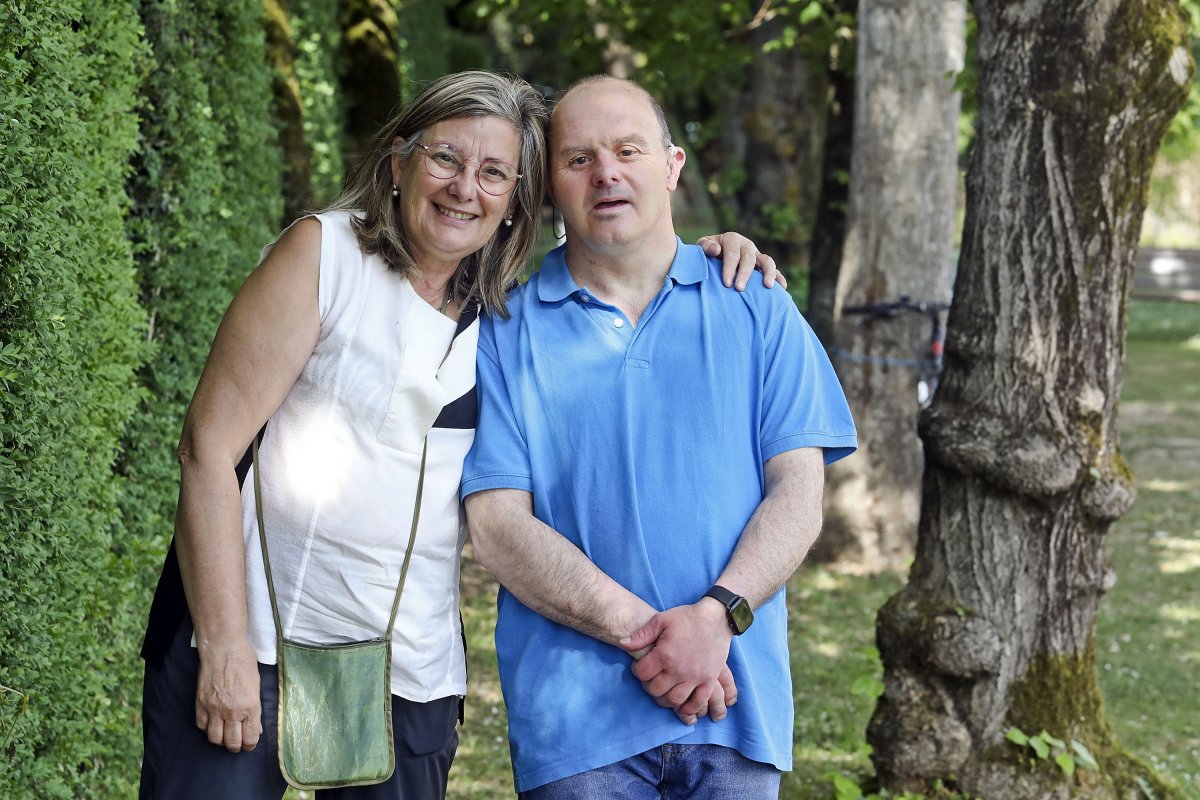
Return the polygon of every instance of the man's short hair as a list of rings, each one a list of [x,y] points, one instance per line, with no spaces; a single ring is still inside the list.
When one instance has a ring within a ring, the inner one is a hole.
[[[660,104],[646,89],[634,81],[602,74],[595,74],[581,78],[573,83],[558,95],[554,102],[555,109],[565,96],[577,88],[609,81],[620,83],[635,89],[644,96],[651,106],[660,129],[664,150],[669,152],[673,142],[665,114]]]

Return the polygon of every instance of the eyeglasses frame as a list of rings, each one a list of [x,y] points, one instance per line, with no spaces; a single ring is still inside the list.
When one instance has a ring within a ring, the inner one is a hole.
[[[450,180],[461,175],[469,163],[474,163],[476,167],[475,174],[475,181],[480,190],[493,197],[501,197],[514,190],[519,180],[525,176],[521,173],[516,171],[516,167],[508,162],[498,159],[486,159],[482,162],[468,157],[452,144],[435,142],[434,145],[448,148],[458,155],[461,160],[461,168],[451,176],[436,175],[431,169],[430,162],[433,157],[431,153],[431,146],[418,142],[415,145],[423,150],[426,171],[432,177],[438,180]],[[515,172],[515,176],[510,185],[506,185],[505,189],[499,193],[492,192],[485,185],[481,177],[481,166],[487,162],[500,163],[512,168]]]

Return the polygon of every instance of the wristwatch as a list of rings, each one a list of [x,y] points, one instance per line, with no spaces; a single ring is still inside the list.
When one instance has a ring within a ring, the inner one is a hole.
[[[752,625],[754,617],[753,611],[745,598],[719,585],[713,585],[703,596],[713,598],[725,606],[728,623],[735,635],[741,635]]]

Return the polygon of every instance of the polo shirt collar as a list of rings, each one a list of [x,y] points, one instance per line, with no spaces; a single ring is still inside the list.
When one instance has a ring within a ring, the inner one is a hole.
[[[542,262],[537,287],[538,299],[550,303],[561,301],[581,290],[571,275],[565,261],[566,245],[563,244],[547,253]],[[695,284],[704,280],[708,273],[707,257],[701,248],[694,246],[685,246],[680,239],[676,236],[677,246],[676,253],[667,276],[674,284]]]

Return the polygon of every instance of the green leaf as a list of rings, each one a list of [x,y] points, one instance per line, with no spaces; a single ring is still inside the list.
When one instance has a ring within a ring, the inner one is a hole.
[[[798,16],[798,20],[803,24],[807,24],[814,21],[822,16],[823,12],[822,5],[818,0],[814,0],[801,10]]]
[[[883,683],[873,676],[870,675],[866,676],[861,676],[852,683],[850,690],[851,694],[871,699],[879,698],[884,692],[885,688]]]
[[[1048,759],[1050,752],[1050,747],[1046,741],[1039,735],[1029,739],[1029,744],[1034,750],[1039,759]]]
[[[1086,769],[1098,770],[1099,766],[1097,762],[1086,746],[1075,740],[1071,740],[1071,748],[1076,754],[1078,765]]]
[[[856,782],[845,776],[839,773],[834,773],[829,776],[835,788],[835,796],[836,800],[861,800],[863,796],[861,789]]]
[[[1056,738],[1048,733],[1047,731],[1043,730],[1040,734],[1040,738],[1052,747],[1057,748],[1065,748],[1066,744],[1060,739]]]
[[[1075,759],[1069,754],[1064,752],[1059,754],[1054,758],[1055,762],[1063,771],[1069,777],[1073,776],[1076,768]]]
[[[1005,735],[1005,738],[1014,743],[1021,746],[1025,746],[1029,745],[1030,741],[1029,737],[1022,731],[1018,728],[1015,727],[1008,730]]]

